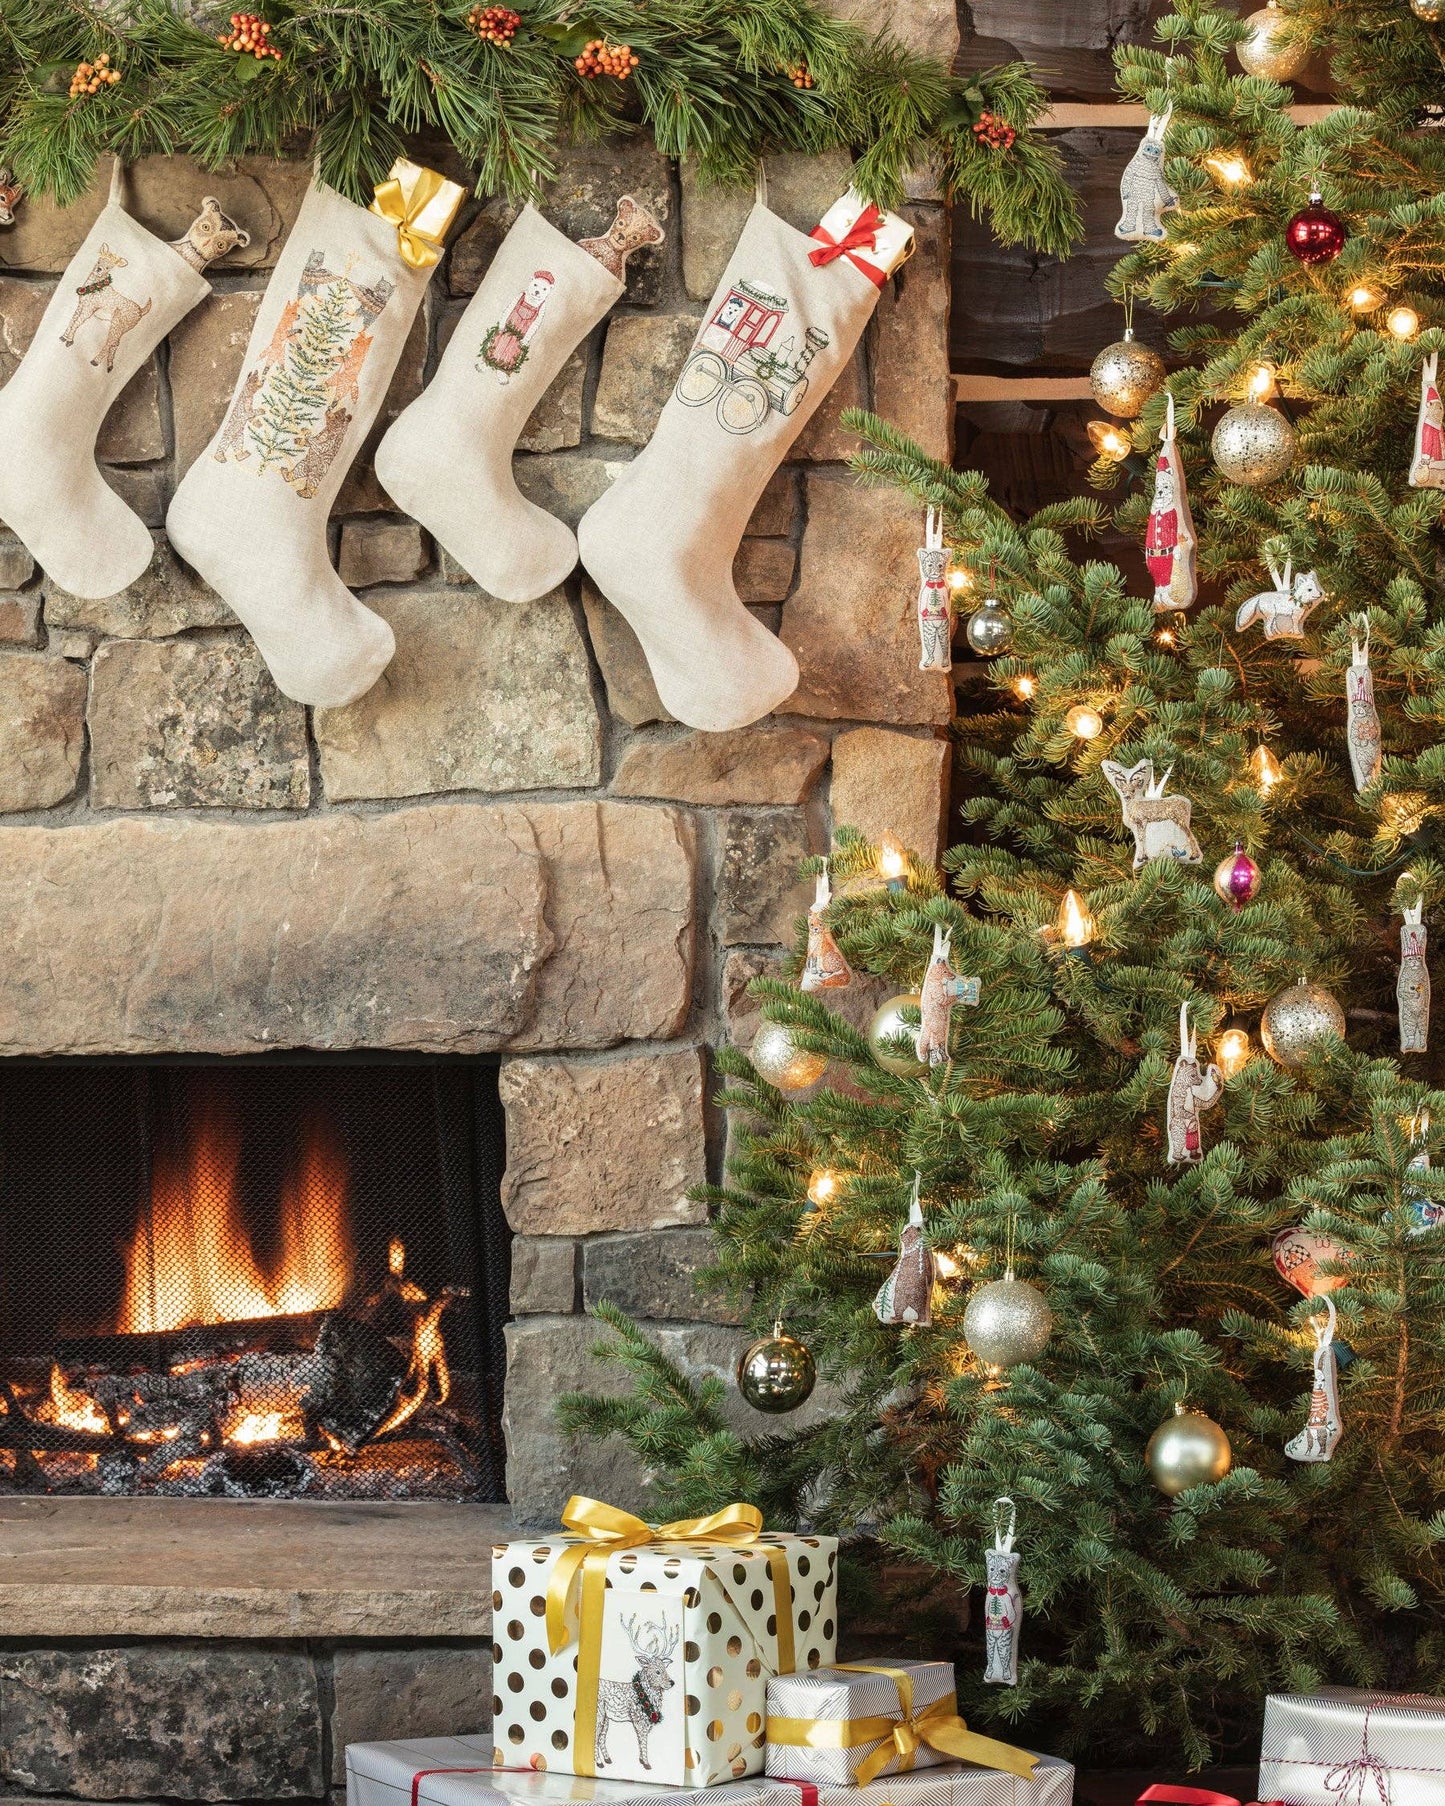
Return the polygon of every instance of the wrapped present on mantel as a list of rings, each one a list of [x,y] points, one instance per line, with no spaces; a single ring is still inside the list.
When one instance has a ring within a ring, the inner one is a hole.
[[[836,1538],[762,1533],[758,1510],[742,1503],[701,1518],[654,1526],[598,1501],[577,1497],[564,1510],[565,1535],[507,1544],[493,1551],[494,1733],[497,1764],[696,1788],[741,1778],[763,1770],[767,1681],[772,1675],[832,1664],[836,1645]]]
[[[1445,1698],[1344,1688],[1323,1688],[1307,1695],[1271,1695],[1266,1703],[1259,1778],[1259,1800],[1299,1806],[1445,1806]]]
[[[972,1732],[958,1714],[952,1663],[903,1661],[847,1663],[815,1671],[780,1675],[768,1682],[766,1771],[769,1776],[839,1786],[865,1785],[873,1780],[961,1759],[1028,1779],[1034,1774],[1037,1758],[1008,1744]]]

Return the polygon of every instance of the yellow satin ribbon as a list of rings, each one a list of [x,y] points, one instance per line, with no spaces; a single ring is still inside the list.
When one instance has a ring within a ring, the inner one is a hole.
[[[431,170],[400,157],[393,164],[389,178],[378,185],[370,210],[396,227],[401,257],[410,267],[420,270],[434,267],[441,255],[444,238],[467,191],[460,185]]]
[[[568,1620],[575,1584],[580,1576],[576,1610],[579,1640],[574,1726],[573,1756],[579,1775],[595,1775],[595,1738],[607,1564],[613,1554],[631,1548],[699,1540],[742,1546],[756,1542],[762,1530],[762,1515],[755,1507],[738,1501],[706,1516],[654,1526],[628,1512],[581,1495],[572,1496],[560,1517],[564,1528],[583,1540],[563,1548],[549,1579],[546,1602],[546,1622],[549,1645],[555,1656],[572,1637]],[[796,1663],[790,1573],[785,1549],[770,1545],[764,1551],[773,1588],[779,1673],[792,1673]]]
[[[767,1741],[792,1748],[849,1749],[878,1740],[878,1746],[860,1763],[855,1775],[856,1785],[867,1785],[896,1755],[899,1773],[911,1770],[920,1743],[987,1768],[1031,1778],[1037,1758],[1008,1744],[971,1732],[958,1714],[956,1696],[952,1692],[914,1714],[913,1679],[909,1671],[877,1664],[849,1663],[836,1665],[845,1671],[876,1673],[893,1679],[899,1694],[900,1717],[877,1715],[841,1721],[768,1716]]]

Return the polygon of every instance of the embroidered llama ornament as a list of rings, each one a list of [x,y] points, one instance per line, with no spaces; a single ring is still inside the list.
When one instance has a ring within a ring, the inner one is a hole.
[[[917,552],[920,575],[920,586],[917,599],[917,616],[921,642],[920,670],[948,672],[952,667],[951,649],[952,627],[951,603],[945,575],[949,555],[944,545],[941,513],[930,506],[926,514],[925,543]]]
[[[1283,1445],[1288,1458],[1305,1463],[1322,1463],[1330,1460],[1342,1430],[1338,1393],[1337,1360],[1333,1344],[1337,1319],[1336,1307],[1329,1296],[1323,1298],[1326,1312],[1324,1319],[1310,1317],[1315,1339],[1311,1396],[1306,1425]]]
[[[936,1258],[927,1238],[919,1195],[921,1175],[915,1171],[908,1218],[900,1236],[900,1251],[896,1262],[873,1300],[873,1311],[879,1321],[890,1326],[930,1326],[932,1297],[936,1279]]]
[[[529,279],[504,320],[493,325],[486,334],[479,349],[477,369],[490,368],[500,384],[506,385],[524,366],[530,353],[530,347],[555,286],[555,276],[548,270],[536,270]]]
[[[1235,630],[1242,633],[1257,621],[1262,622],[1264,639],[1303,638],[1305,620],[1326,594],[1314,570],[1293,574],[1292,560],[1287,560],[1282,572],[1267,553],[1264,560],[1274,585],[1273,590],[1260,592],[1246,600],[1237,610]]]
[[[847,987],[852,979],[851,969],[827,925],[826,912],[832,898],[827,866],[817,876],[814,901],[808,913],[808,941],[805,961],[800,980],[800,989],[806,992]]]
[[[986,1664],[983,1680],[986,1684],[1016,1686],[1018,1655],[1023,1610],[1019,1576],[1021,1556],[1015,1549],[1016,1509],[1013,1500],[1007,1496],[994,1500],[995,1539],[993,1547],[985,1550],[986,1586],[984,1621]],[[1007,1508],[1007,1530],[1003,1526],[1001,1508]]]
[[[1179,197],[1169,184],[1164,173],[1165,138],[1172,111],[1172,104],[1161,114],[1150,116],[1145,135],[1123,173],[1120,184],[1122,210],[1114,236],[1129,242],[1158,241],[1166,237],[1162,214],[1178,209]]]
[[[1155,484],[1148,521],[1145,544],[1146,564],[1154,584],[1153,606],[1158,612],[1190,608],[1197,596],[1196,538],[1190,513],[1184,471],[1177,449],[1173,398],[1170,392],[1166,399],[1166,418],[1156,463]]]
[[[945,931],[941,924],[935,923],[933,950],[921,991],[920,1013],[921,1023],[917,1038],[917,1059],[931,1066],[943,1065],[948,1059],[951,1016],[954,1006],[960,1002],[975,1008],[979,1001],[981,986],[978,977],[957,977],[951,966],[951,928]]]
[[[1397,982],[1397,1003],[1400,1052],[1405,1053],[1427,1052],[1431,998],[1431,978],[1426,958],[1427,930],[1423,922],[1423,898],[1414,903],[1403,907],[1403,920],[1400,931],[1401,958]],[[1426,1153],[1425,1164],[1430,1164]]]
[[[1432,352],[1422,363],[1420,400],[1413,453],[1408,481],[1414,487],[1445,489],[1445,405],[1442,401],[1437,378],[1438,352]]]
[[[1374,698],[1372,673],[1369,661],[1369,623],[1367,615],[1357,618],[1364,636],[1352,635],[1352,659],[1346,673],[1347,709],[1347,744],[1355,789],[1359,794],[1379,778],[1381,767],[1381,726]]]
[[[1102,761],[1102,774],[1120,799],[1123,822],[1133,833],[1135,844],[1133,864],[1136,871],[1151,859],[1166,857],[1192,862],[1201,861],[1202,852],[1191,830],[1192,801],[1184,796],[1163,796],[1173,766],[1155,781],[1152,759],[1143,759],[1128,769],[1114,761]]]
[[[1201,1067],[1197,1054],[1197,1032],[1190,1027],[1187,1001],[1180,1005],[1180,1051],[1174,1064],[1167,1097],[1166,1118],[1169,1164],[1198,1162],[1202,1152],[1200,1112],[1218,1104],[1223,1088],[1222,1077],[1216,1064]]]

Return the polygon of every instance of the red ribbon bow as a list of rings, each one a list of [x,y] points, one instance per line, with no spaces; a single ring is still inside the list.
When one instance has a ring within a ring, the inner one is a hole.
[[[1144,1790],[1137,1798],[1136,1806],[1242,1806],[1236,1798],[1212,1790],[1165,1784],[1154,1784]],[[1264,1806],[1284,1806],[1283,1801],[1264,1802]],[[1257,1801],[1251,1806],[1261,1806]]]
[[[871,203],[864,208],[842,239],[835,240],[820,223],[810,235],[819,242],[819,247],[809,253],[809,260],[815,267],[822,267],[844,256],[881,289],[886,279],[886,274],[855,254],[858,250],[876,250],[878,231],[882,224],[882,215],[876,204]]]

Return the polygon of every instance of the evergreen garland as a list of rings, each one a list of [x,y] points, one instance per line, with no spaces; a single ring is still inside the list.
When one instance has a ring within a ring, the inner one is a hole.
[[[1000,240],[1063,255],[1080,233],[1080,217],[1055,148],[1032,131],[1047,99],[1021,64],[955,79],[940,61],[836,19],[816,0],[585,0],[529,0],[511,44],[486,43],[468,23],[469,0],[368,0],[364,7],[330,0],[273,0],[266,12],[280,60],[237,53],[218,42],[228,15],[184,16],[167,0],[0,0],[0,156],[30,193],[69,203],[84,189],[101,154],[191,153],[209,168],[246,154],[282,155],[311,139],[325,181],[363,204],[411,137],[442,135],[481,194],[534,197],[555,169],[559,145],[646,126],[663,156],[696,159],[704,179],[745,182],[763,153],[855,151],[857,186],[883,206],[900,202],[909,170],[933,166],[949,195],[986,214]],[[628,80],[584,78],[573,61],[591,39],[630,45],[640,61]],[[104,51],[122,79],[94,94],[69,97],[72,72]],[[1008,148],[989,148],[972,129],[986,111],[1018,133]]]

